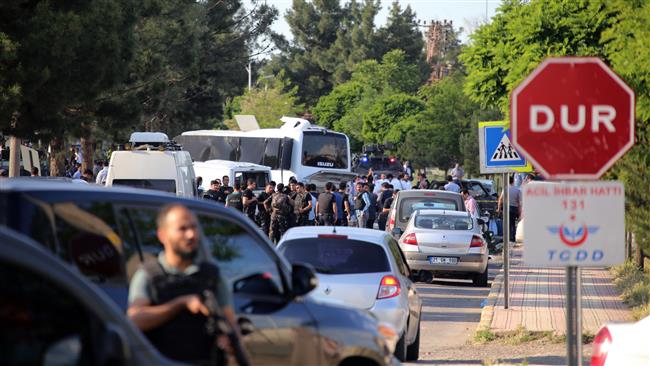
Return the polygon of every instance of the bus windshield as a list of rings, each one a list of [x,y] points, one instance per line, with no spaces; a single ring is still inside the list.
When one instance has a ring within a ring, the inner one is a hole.
[[[302,164],[306,166],[313,167],[340,169],[348,169],[348,148],[347,141],[344,135],[332,133],[326,133],[311,131],[305,131],[302,146]]]

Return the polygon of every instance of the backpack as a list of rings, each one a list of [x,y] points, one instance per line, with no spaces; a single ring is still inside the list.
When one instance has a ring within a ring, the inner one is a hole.
[[[275,212],[276,209],[280,213],[284,215],[288,215],[291,213],[292,209],[291,205],[289,204],[287,195],[281,193],[277,193],[273,195],[271,202],[271,206]]]

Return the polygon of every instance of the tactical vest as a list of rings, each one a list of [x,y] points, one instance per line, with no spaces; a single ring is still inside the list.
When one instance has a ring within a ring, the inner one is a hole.
[[[209,334],[206,326],[207,318],[202,314],[193,314],[184,308],[180,313],[162,325],[144,333],[161,353],[172,359],[187,362],[204,362],[210,359],[211,351],[215,344],[216,334]],[[151,296],[151,305],[160,305],[168,302],[180,296],[192,294],[201,295],[205,289],[216,290],[219,270],[216,266],[207,262],[200,263],[198,272],[188,275],[167,273],[157,259],[145,262],[143,266],[149,279],[149,289]]]
[[[276,215],[281,215],[286,216],[292,211],[292,207],[289,203],[289,199],[287,195],[283,193],[277,192],[273,194],[271,201],[271,206],[273,211],[272,213]]]
[[[363,199],[363,195],[367,193],[363,192],[356,195],[354,202],[354,209],[358,211],[360,211],[364,209],[366,204],[364,200]]]

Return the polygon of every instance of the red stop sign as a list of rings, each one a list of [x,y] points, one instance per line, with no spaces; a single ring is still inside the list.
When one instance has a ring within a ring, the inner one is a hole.
[[[545,177],[553,179],[598,179],[626,152],[633,146],[635,138],[635,98],[633,90],[598,58],[577,57],[547,58],[511,93],[511,129],[514,145]]]

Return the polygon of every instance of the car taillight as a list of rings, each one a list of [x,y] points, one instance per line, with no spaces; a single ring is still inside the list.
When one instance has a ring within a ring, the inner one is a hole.
[[[410,233],[406,235],[402,241],[403,244],[415,245],[419,245],[418,244],[415,233]]]
[[[399,282],[397,278],[391,275],[387,275],[382,278],[377,296],[377,299],[382,299],[391,298],[400,295],[400,286]]]
[[[473,236],[470,244],[470,248],[478,247],[482,247],[485,243],[483,239],[481,237],[477,236]]]
[[[593,366],[604,366],[606,361],[609,349],[611,345],[612,339],[611,334],[607,328],[603,326],[594,339],[593,344],[592,355],[590,365]]]

